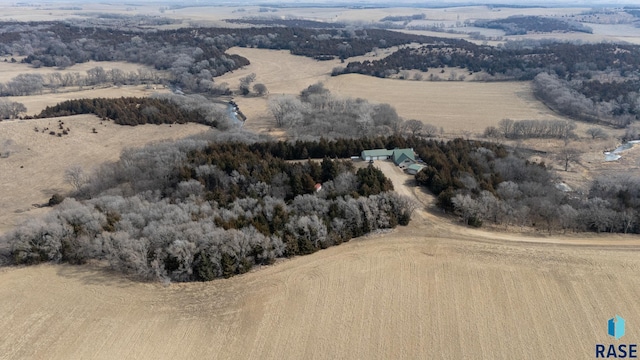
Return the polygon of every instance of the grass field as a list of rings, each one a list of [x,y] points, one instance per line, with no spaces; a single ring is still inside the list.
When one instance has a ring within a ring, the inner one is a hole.
[[[429,124],[444,128],[444,132],[459,134],[464,132],[481,133],[488,126],[495,125],[504,118],[510,118],[515,120],[528,119],[554,119],[559,118],[541,103],[535,100],[529,82],[454,82],[444,81],[438,82],[383,79],[354,74],[330,78],[325,85],[334,93],[345,96],[366,98],[371,101],[390,104],[395,107],[399,115],[406,119],[417,119]]]
[[[257,76],[256,82],[264,83],[268,89],[271,97],[283,94],[297,94],[306,87],[317,82],[324,82],[326,87],[335,95],[357,98],[363,98],[373,102],[390,104],[395,107],[399,115],[406,119],[417,119],[436,126],[444,128],[445,132],[461,135],[465,132],[482,133],[487,126],[495,125],[504,118],[510,118],[515,120],[528,119],[556,119],[560,118],[533,97],[529,82],[458,82],[440,81],[436,82],[384,79],[355,74],[330,77],[331,68],[338,65],[338,60],[322,62],[292,55],[285,51],[239,48],[233,48],[228,52],[248,57],[251,61],[251,65],[220,77],[219,82],[228,82],[232,88],[237,87],[240,78],[254,72]],[[239,97],[235,100],[249,119],[245,126],[251,130],[263,131],[274,127],[274,120],[268,110],[267,102],[269,97]],[[459,75],[464,72],[458,69]]]
[[[0,158],[0,233],[6,231],[28,217],[43,213],[48,209],[36,208],[32,204],[44,204],[56,192],[63,194],[71,190],[71,185],[64,183],[64,171],[72,165],[81,165],[87,173],[102,163],[117,160],[124,148],[141,146],[149,142],[180,138],[205,131],[210,128],[200,124],[170,125],[121,126],[108,121],[102,122],[92,114],[69,117],[18,121],[0,121],[0,153],[10,152],[8,158]],[[60,132],[58,128],[58,120],[63,120],[65,128],[70,127],[69,135],[61,137],[54,136],[41,132],[45,128]],[[96,128],[97,134],[91,131]],[[33,130],[37,127],[39,132]]]
[[[581,359],[593,357],[595,344],[611,342],[606,333],[607,320],[617,313],[628,321],[626,341],[632,342],[640,336],[637,325],[640,321],[640,281],[636,275],[640,268],[638,237],[615,236],[559,237],[491,233],[464,228],[421,210],[410,225],[394,232],[363,238],[307,256],[295,258],[234,278],[206,283],[164,285],[135,283],[93,266],[42,266],[4,269],[0,272],[0,318],[5,319],[0,338],[0,354],[9,359],[129,358],[144,359],[198,358],[229,359],[386,359],[393,358],[484,359]],[[411,194],[415,189],[402,187],[405,177],[388,164],[380,164],[402,192]],[[428,202],[427,194],[413,194]]]

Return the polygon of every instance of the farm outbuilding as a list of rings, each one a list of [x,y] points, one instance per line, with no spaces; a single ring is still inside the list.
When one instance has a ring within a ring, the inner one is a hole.
[[[376,149],[372,150],[366,150],[362,151],[361,156],[362,159],[366,161],[379,160],[385,160],[390,158],[393,154],[393,150],[381,149]]]

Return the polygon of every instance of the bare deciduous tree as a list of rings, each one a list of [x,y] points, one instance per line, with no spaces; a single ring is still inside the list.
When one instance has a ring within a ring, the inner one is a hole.
[[[513,125],[514,121],[510,119],[501,119],[498,125],[498,128],[504,137],[508,137],[512,132]]]
[[[27,110],[24,104],[17,102],[9,101],[4,99],[0,99],[0,119],[13,119],[18,117],[22,113],[26,112]]]
[[[608,137],[606,133],[601,128],[593,127],[586,130],[586,134],[590,135],[592,138],[593,139],[605,139]]]
[[[275,118],[277,126],[281,127],[286,125],[286,119],[289,118],[295,114],[300,114],[304,108],[304,104],[297,99],[292,96],[281,96],[269,101],[269,107],[271,111]]]
[[[423,135],[428,137],[432,137],[436,135],[438,131],[438,129],[436,126],[429,124],[424,124],[422,131]]]
[[[266,86],[264,84],[260,83],[256,83],[253,87],[253,91],[259,96],[263,96],[263,95],[267,94],[268,91]]]
[[[86,182],[87,179],[84,173],[83,168],[79,165],[74,165],[65,170],[64,178],[66,182],[73,186],[76,191],[79,191]]]
[[[254,82],[256,80],[256,76],[255,72],[250,74],[240,79],[240,84],[239,88],[242,95],[248,95],[250,92],[250,84]]]
[[[422,130],[424,125],[421,121],[413,119],[405,121],[404,125],[408,131],[410,131],[413,136],[414,134],[414,136]]]
[[[462,217],[463,220],[466,225],[471,224],[475,224],[479,219],[479,215],[481,212],[481,204],[470,196],[468,195],[456,194],[451,200],[457,214]]]
[[[86,81],[87,85],[95,85],[99,84],[106,83],[108,78],[108,73],[101,67],[95,67],[88,70],[87,69],[87,74]]]
[[[580,158],[580,153],[577,149],[566,146],[562,148],[558,154],[558,159],[562,161],[564,165],[564,171],[568,171],[569,164],[575,162],[579,162]]]

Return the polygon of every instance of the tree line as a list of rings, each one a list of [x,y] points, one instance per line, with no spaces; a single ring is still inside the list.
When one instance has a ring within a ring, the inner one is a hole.
[[[336,22],[325,22],[302,19],[281,19],[277,18],[263,19],[257,18],[253,19],[243,18],[241,19],[226,19],[225,22],[236,24],[247,24],[265,26],[273,27],[278,26],[294,28],[324,29],[330,28],[333,29],[341,29],[346,27],[346,23]]]
[[[506,35],[524,35],[533,32],[537,33],[544,32],[579,32],[592,33],[592,29],[580,23],[567,21],[553,18],[538,16],[511,16],[504,19],[482,20],[475,20],[472,25],[479,27],[503,30]]]
[[[500,47],[475,44],[464,40],[439,38],[418,48],[402,48],[382,60],[367,60],[360,62],[349,62],[345,68],[335,72],[336,76],[342,73],[358,73],[381,77],[407,69],[426,71],[432,68],[438,68],[446,66],[463,68],[471,72],[485,71],[490,75],[506,80],[531,80],[538,74],[544,71],[553,73],[562,78],[574,76],[590,72],[617,70],[623,73],[633,74],[640,64],[640,46],[635,45],[602,43],[592,44],[582,44],[544,40],[509,41]]]
[[[600,123],[622,128],[637,120],[640,113],[640,79],[621,82],[615,81],[603,83],[597,80],[579,80],[575,79],[571,81],[564,80],[555,75],[544,72],[535,77],[533,83],[534,95],[551,108],[560,113],[582,121]]]
[[[561,120],[521,120],[517,121],[509,119],[504,119],[499,122],[498,127],[490,126],[485,129],[484,134],[487,137],[503,137],[509,139],[547,138],[565,139],[576,138],[574,131],[577,125],[569,121]],[[592,130],[593,133],[598,130]],[[594,133],[594,139],[597,134]]]
[[[84,114],[94,114],[99,117],[111,120],[120,125],[167,124],[192,122],[204,124],[216,127],[218,122],[209,122],[206,116],[202,112],[185,108],[167,99],[155,98],[120,97],[122,98],[101,98],[68,100],[53,106],[48,106],[34,118],[48,118]]]
[[[85,75],[78,72],[56,72],[45,74],[20,74],[9,81],[4,83],[0,83],[0,96],[25,96],[39,94],[46,90],[56,93],[62,87],[77,86],[81,88],[85,86],[99,86],[107,84],[120,85],[158,84],[164,82],[164,77],[159,72],[142,68],[136,71],[126,72],[116,68],[106,70],[102,67],[95,67],[86,71]]]

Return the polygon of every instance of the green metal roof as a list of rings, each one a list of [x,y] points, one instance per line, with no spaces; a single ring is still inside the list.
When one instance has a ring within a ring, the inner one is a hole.
[[[403,161],[407,159],[415,161],[415,155],[413,150],[411,149],[394,149],[393,152],[393,160],[396,165],[400,164]]]
[[[407,169],[412,170],[419,171],[425,166],[418,164],[412,164],[407,167]]]
[[[376,149],[372,150],[365,150],[362,152],[362,156],[365,157],[369,156],[373,157],[386,156],[390,156],[394,153],[393,152],[392,150],[382,149]]]

